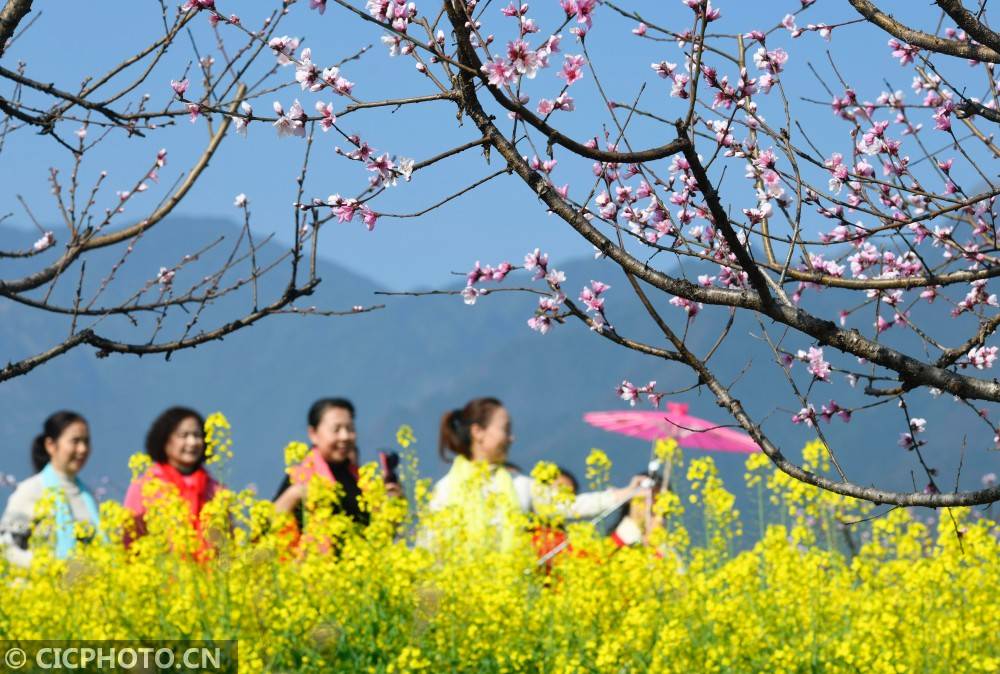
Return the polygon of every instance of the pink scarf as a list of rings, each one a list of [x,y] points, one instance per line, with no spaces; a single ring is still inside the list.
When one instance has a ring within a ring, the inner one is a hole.
[[[332,483],[337,483],[326,460],[323,458],[318,449],[314,447],[306,456],[304,460],[299,464],[290,469],[290,478],[293,483],[298,484],[308,484],[309,480],[314,476],[318,476]],[[356,466],[351,465],[350,469],[356,480],[358,475]]]

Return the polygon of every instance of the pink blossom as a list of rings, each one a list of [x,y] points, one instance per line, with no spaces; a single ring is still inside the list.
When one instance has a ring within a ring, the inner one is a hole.
[[[468,286],[462,290],[461,295],[465,304],[470,305],[474,305],[478,297],[481,293],[479,290],[472,286]]]
[[[355,149],[345,154],[339,148],[335,148],[336,152],[356,161],[367,161],[374,151],[366,141],[362,141],[356,134],[348,137],[349,140],[356,145]]]
[[[537,247],[533,252],[525,256],[524,261],[524,269],[528,271],[536,270],[533,280],[538,280],[543,278],[547,275],[548,255],[540,252]]]
[[[180,81],[171,80],[170,84],[175,93],[179,97],[183,97],[189,86],[189,79],[185,79]]]
[[[546,68],[550,65],[548,60],[550,55],[559,51],[559,45],[562,35],[551,35],[543,46],[536,51],[538,58],[538,66],[541,68]]]
[[[341,201],[341,203],[332,209],[334,216],[335,214],[339,222],[349,222],[355,216],[358,207],[356,199],[349,199]]]
[[[348,222],[353,219],[358,209],[358,201],[352,198],[346,200],[338,194],[328,196],[326,204],[337,218],[339,222]]]
[[[597,0],[560,0],[560,4],[566,13],[567,17],[575,16],[578,23],[583,24],[589,29],[592,25],[592,20],[591,15],[597,4]]]
[[[296,65],[296,72],[295,77],[296,81],[300,83],[302,90],[319,91],[322,87],[319,78],[319,70],[316,65],[311,62],[311,49],[307,48],[302,50],[299,61]]]
[[[805,423],[806,427],[814,428],[816,424],[816,411],[812,404],[808,404],[808,406],[803,408],[791,418],[793,424]]]
[[[244,115],[245,116],[237,116],[233,117],[233,120],[237,133],[246,136],[248,126],[250,122],[253,111],[252,105],[245,101],[242,101],[240,108]]]
[[[390,24],[396,30],[400,32],[406,32],[410,19],[416,16],[416,7],[414,3],[407,3],[403,0],[368,0],[366,7],[372,17],[381,22]]]
[[[829,404],[821,406],[821,415],[826,422],[829,423],[834,415],[840,416],[843,421],[848,422],[851,420],[851,411],[847,409],[840,407],[834,400],[830,400]]]
[[[935,121],[935,129],[943,131],[951,131],[951,121],[950,116],[955,107],[951,101],[947,101],[944,105],[938,108],[932,116]]]
[[[557,292],[554,294],[541,297],[538,302],[538,310],[542,312],[554,313],[558,312],[559,308],[565,301],[565,297],[561,292]]]
[[[310,9],[317,9],[321,15],[325,12],[327,0],[310,0]]]
[[[351,95],[354,83],[347,80],[341,77],[339,67],[331,66],[324,69],[320,77],[323,83],[334,90],[338,94],[346,96]],[[321,88],[318,84],[313,87],[312,91],[317,91]]]
[[[774,169],[777,160],[774,152],[770,149],[769,149],[757,155],[759,156],[754,161],[754,165],[761,169]]]
[[[401,49],[404,47],[402,38],[395,35],[384,35],[379,38],[383,43],[389,47],[389,54],[391,58],[401,53]]]
[[[296,99],[286,114],[283,108],[279,102],[274,102],[273,107],[275,113],[280,117],[272,124],[277,130],[279,137],[291,135],[302,137],[305,135],[305,124],[307,118],[298,100]]]
[[[383,153],[383,155],[375,158],[366,163],[366,168],[370,171],[375,172],[379,184],[385,181],[389,181],[394,179],[394,171],[395,165],[391,160],[388,153]]]
[[[969,351],[968,355],[969,363],[979,370],[992,368],[993,364],[997,358],[998,347],[994,346],[988,347],[975,347]]]
[[[647,27],[645,23],[640,22],[637,27],[632,30],[632,33],[638,36],[644,36],[647,31]]]
[[[203,9],[214,9],[214,0],[185,0],[185,2],[181,5],[180,10],[184,12],[191,10],[199,11]]]
[[[361,210],[362,220],[368,231],[372,231],[375,227],[379,214],[372,210],[366,205],[362,205]]]
[[[665,79],[672,77],[677,67],[677,64],[664,61],[651,64],[651,68],[656,72],[658,76]]]
[[[277,59],[278,64],[283,66],[292,63],[292,58],[300,43],[299,38],[292,38],[288,36],[284,36],[276,38],[272,38],[267,44],[271,48]]]
[[[489,265],[481,266],[479,261],[477,260],[473,269],[467,275],[467,285],[470,286],[480,281],[493,281],[498,282],[503,281],[506,276],[514,267],[508,262],[501,262],[495,269]]]
[[[197,120],[201,113],[200,106],[195,103],[188,103],[186,107],[190,116],[190,122],[194,124]]]
[[[996,294],[987,294],[986,288],[987,279],[979,279],[974,281],[970,282],[970,290],[963,299],[951,313],[956,316],[967,311],[971,311],[978,305],[983,304],[995,307],[999,307]]]
[[[320,123],[322,130],[326,132],[333,127],[336,122],[336,117],[333,112],[333,108],[332,103],[324,103],[318,100],[315,104],[315,108],[323,117]]]
[[[586,305],[588,311],[598,313],[603,311],[604,299],[600,296],[610,287],[598,281],[591,281],[590,287],[584,287],[579,296],[579,300]]]
[[[624,380],[616,389],[616,393],[622,400],[627,402],[634,407],[639,393],[638,388],[633,384],[627,380]]]
[[[519,7],[515,6],[512,1],[505,7],[501,9],[501,13],[506,17],[519,17],[522,13]]]
[[[898,445],[909,450],[926,443],[923,441],[916,440],[916,435],[925,431],[926,425],[926,420],[921,418],[911,418],[909,422],[910,433],[901,433]]]
[[[585,56],[579,55],[570,55],[568,54],[564,56],[564,62],[562,67],[557,76],[566,80],[567,86],[571,85],[583,77],[583,73],[582,69],[586,62]]]
[[[684,4],[693,10],[698,17],[704,17],[709,22],[717,20],[721,17],[721,12],[717,9],[712,8],[710,0],[681,0]]]
[[[919,52],[919,48],[900,41],[894,38],[888,40],[888,45],[892,50],[891,57],[899,58],[901,67],[914,62],[914,57]]]
[[[557,286],[566,281],[565,273],[556,269],[552,269],[548,271],[545,277],[545,280],[552,285]]]
[[[534,316],[528,319],[527,323],[531,329],[539,332],[543,335],[547,334],[547,333],[551,327],[551,320],[549,316],[544,314]]]
[[[772,51],[768,51],[765,47],[761,47],[754,53],[754,63],[760,69],[772,74],[777,74],[781,72],[788,59],[788,54],[784,49],[778,48]]]
[[[682,308],[691,320],[693,319],[704,306],[700,303],[694,302],[683,297],[675,296],[668,302],[672,305]]]
[[[822,348],[810,347],[808,352],[801,350],[797,351],[797,358],[808,362],[808,371],[815,377],[823,381],[829,381],[830,365],[824,360]]]
[[[536,76],[539,65],[539,59],[537,54],[522,38],[508,43],[507,50],[507,55],[508,59],[516,71],[529,79],[533,79]]]
[[[565,92],[562,92],[553,102],[553,108],[555,109],[569,112],[575,110],[575,104],[574,99]]]
[[[833,28],[823,23],[817,24],[809,24],[807,27],[808,30],[812,30],[818,32],[821,37],[828,41],[832,40],[831,39],[832,33]]]
[[[687,99],[689,96],[686,86],[689,80],[689,76],[683,74],[679,74],[674,77],[674,83],[671,89],[670,95],[673,97],[677,97],[683,99]]]
[[[56,240],[52,231],[46,231],[39,239],[35,241],[31,249],[36,253],[42,252],[54,244]]]
[[[170,290],[175,276],[176,271],[165,267],[161,267],[156,280],[164,290]]]
[[[590,287],[591,291],[596,295],[600,295],[610,289],[610,286],[599,281],[593,280],[592,279]]]
[[[498,87],[513,84],[517,81],[517,76],[513,65],[504,59],[499,57],[495,57],[492,61],[483,65],[482,70],[488,77],[489,84]]]

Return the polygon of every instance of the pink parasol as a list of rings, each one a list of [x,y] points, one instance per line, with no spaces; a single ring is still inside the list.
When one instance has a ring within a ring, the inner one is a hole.
[[[659,439],[674,438],[683,447],[739,453],[752,453],[760,450],[757,444],[745,433],[727,428],[720,428],[717,424],[689,415],[687,404],[667,402],[667,410],[642,411],[630,410],[585,413],[584,421],[601,429],[651,441]]]

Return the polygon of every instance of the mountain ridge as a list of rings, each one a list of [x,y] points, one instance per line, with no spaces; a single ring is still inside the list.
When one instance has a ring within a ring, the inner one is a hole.
[[[170,359],[116,355],[98,361],[90,348],[77,349],[27,375],[0,385],[0,471],[27,476],[28,445],[47,414],[61,407],[77,409],[91,420],[95,450],[84,476],[94,482],[108,475],[112,494],[120,497],[127,479],[126,457],[141,449],[145,428],[160,410],[172,404],[187,404],[206,413],[220,409],[232,421],[236,456],[222,477],[235,487],[254,482],[268,496],[282,477],[282,447],[290,440],[304,439],[305,412],[314,398],[342,394],[356,401],[362,461],[373,460],[375,448],[392,446],[395,429],[405,422],[415,428],[423,471],[439,476],[447,467],[436,458],[436,432],[441,414],[475,396],[496,395],[510,407],[517,437],[510,459],[526,467],[543,458],[556,461],[581,474],[590,447],[602,447],[616,460],[615,478],[620,481],[646,465],[649,444],[585,426],[581,414],[596,409],[628,409],[614,394],[614,386],[626,377],[640,384],[654,378],[664,390],[679,390],[695,383],[687,369],[614,346],[578,324],[557,325],[544,337],[527,329],[537,299],[518,293],[491,293],[469,308],[456,296],[419,298],[373,296],[379,285],[364,276],[320,259],[318,273],[324,280],[308,303],[330,309],[385,302],[386,310],[340,318],[273,316],[220,342],[176,353]],[[768,347],[759,339],[760,325],[750,316],[738,312],[727,342],[711,360],[722,381],[736,381],[733,391],[786,454],[794,458],[813,433],[788,421],[798,407]],[[896,446],[896,416],[885,405],[873,413],[857,414],[851,424],[822,424],[855,482],[902,489],[922,486],[914,455]],[[225,220],[172,218],[161,233],[158,228],[120,271],[120,287],[108,291],[109,301],[153,278],[160,265],[200,236],[239,231]],[[607,302],[609,320],[627,336],[655,344],[663,342],[617,268],[607,261],[553,259],[551,265],[567,272],[567,293],[596,278],[612,285]],[[41,349],[62,337],[67,322],[6,302],[0,304],[0,357],[10,360]],[[954,431],[966,423],[956,409],[929,420],[927,458],[947,476],[963,460],[963,486],[978,486],[978,475],[994,469],[992,453],[956,454]],[[728,309],[706,306],[688,328],[689,344],[707,351],[728,320]],[[701,389],[671,398],[690,403],[691,413],[724,424],[733,424],[708,392]],[[730,488],[742,495],[742,457],[713,453]],[[808,292],[802,302],[823,317],[836,317],[836,291]],[[683,313],[660,296],[653,301],[673,327],[684,330]],[[212,315],[246,309],[245,293],[211,306]],[[811,397],[816,406],[851,392],[840,379],[824,386],[830,395]],[[968,428],[970,448],[988,444],[980,429]],[[261,285],[262,294],[282,287],[281,272]],[[910,413],[919,417],[930,403],[917,394]],[[798,363],[792,373],[800,377],[805,367]],[[9,239],[0,228],[0,247]],[[905,343],[907,335],[889,335]]]

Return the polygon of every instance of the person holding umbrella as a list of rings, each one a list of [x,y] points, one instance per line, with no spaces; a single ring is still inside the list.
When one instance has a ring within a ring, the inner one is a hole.
[[[673,439],[682,447],[733,453],[752,453],[761,450],[748,435],[691,415],[687,404],[668,402],[665,410],[640,411],[636,410],[593,412],[585,413],[584,420],[589,424],[602,429],[650,441]],[[620,547],[637,544],[643,541],[654,524],[651,511],[652,500],[648,499],[643,512],[628,512],[616,525],[611,535],[613,542]],[[667,464],[663,466],[662,487],[668,489],[672,466],[671,457],[667,457]]]

